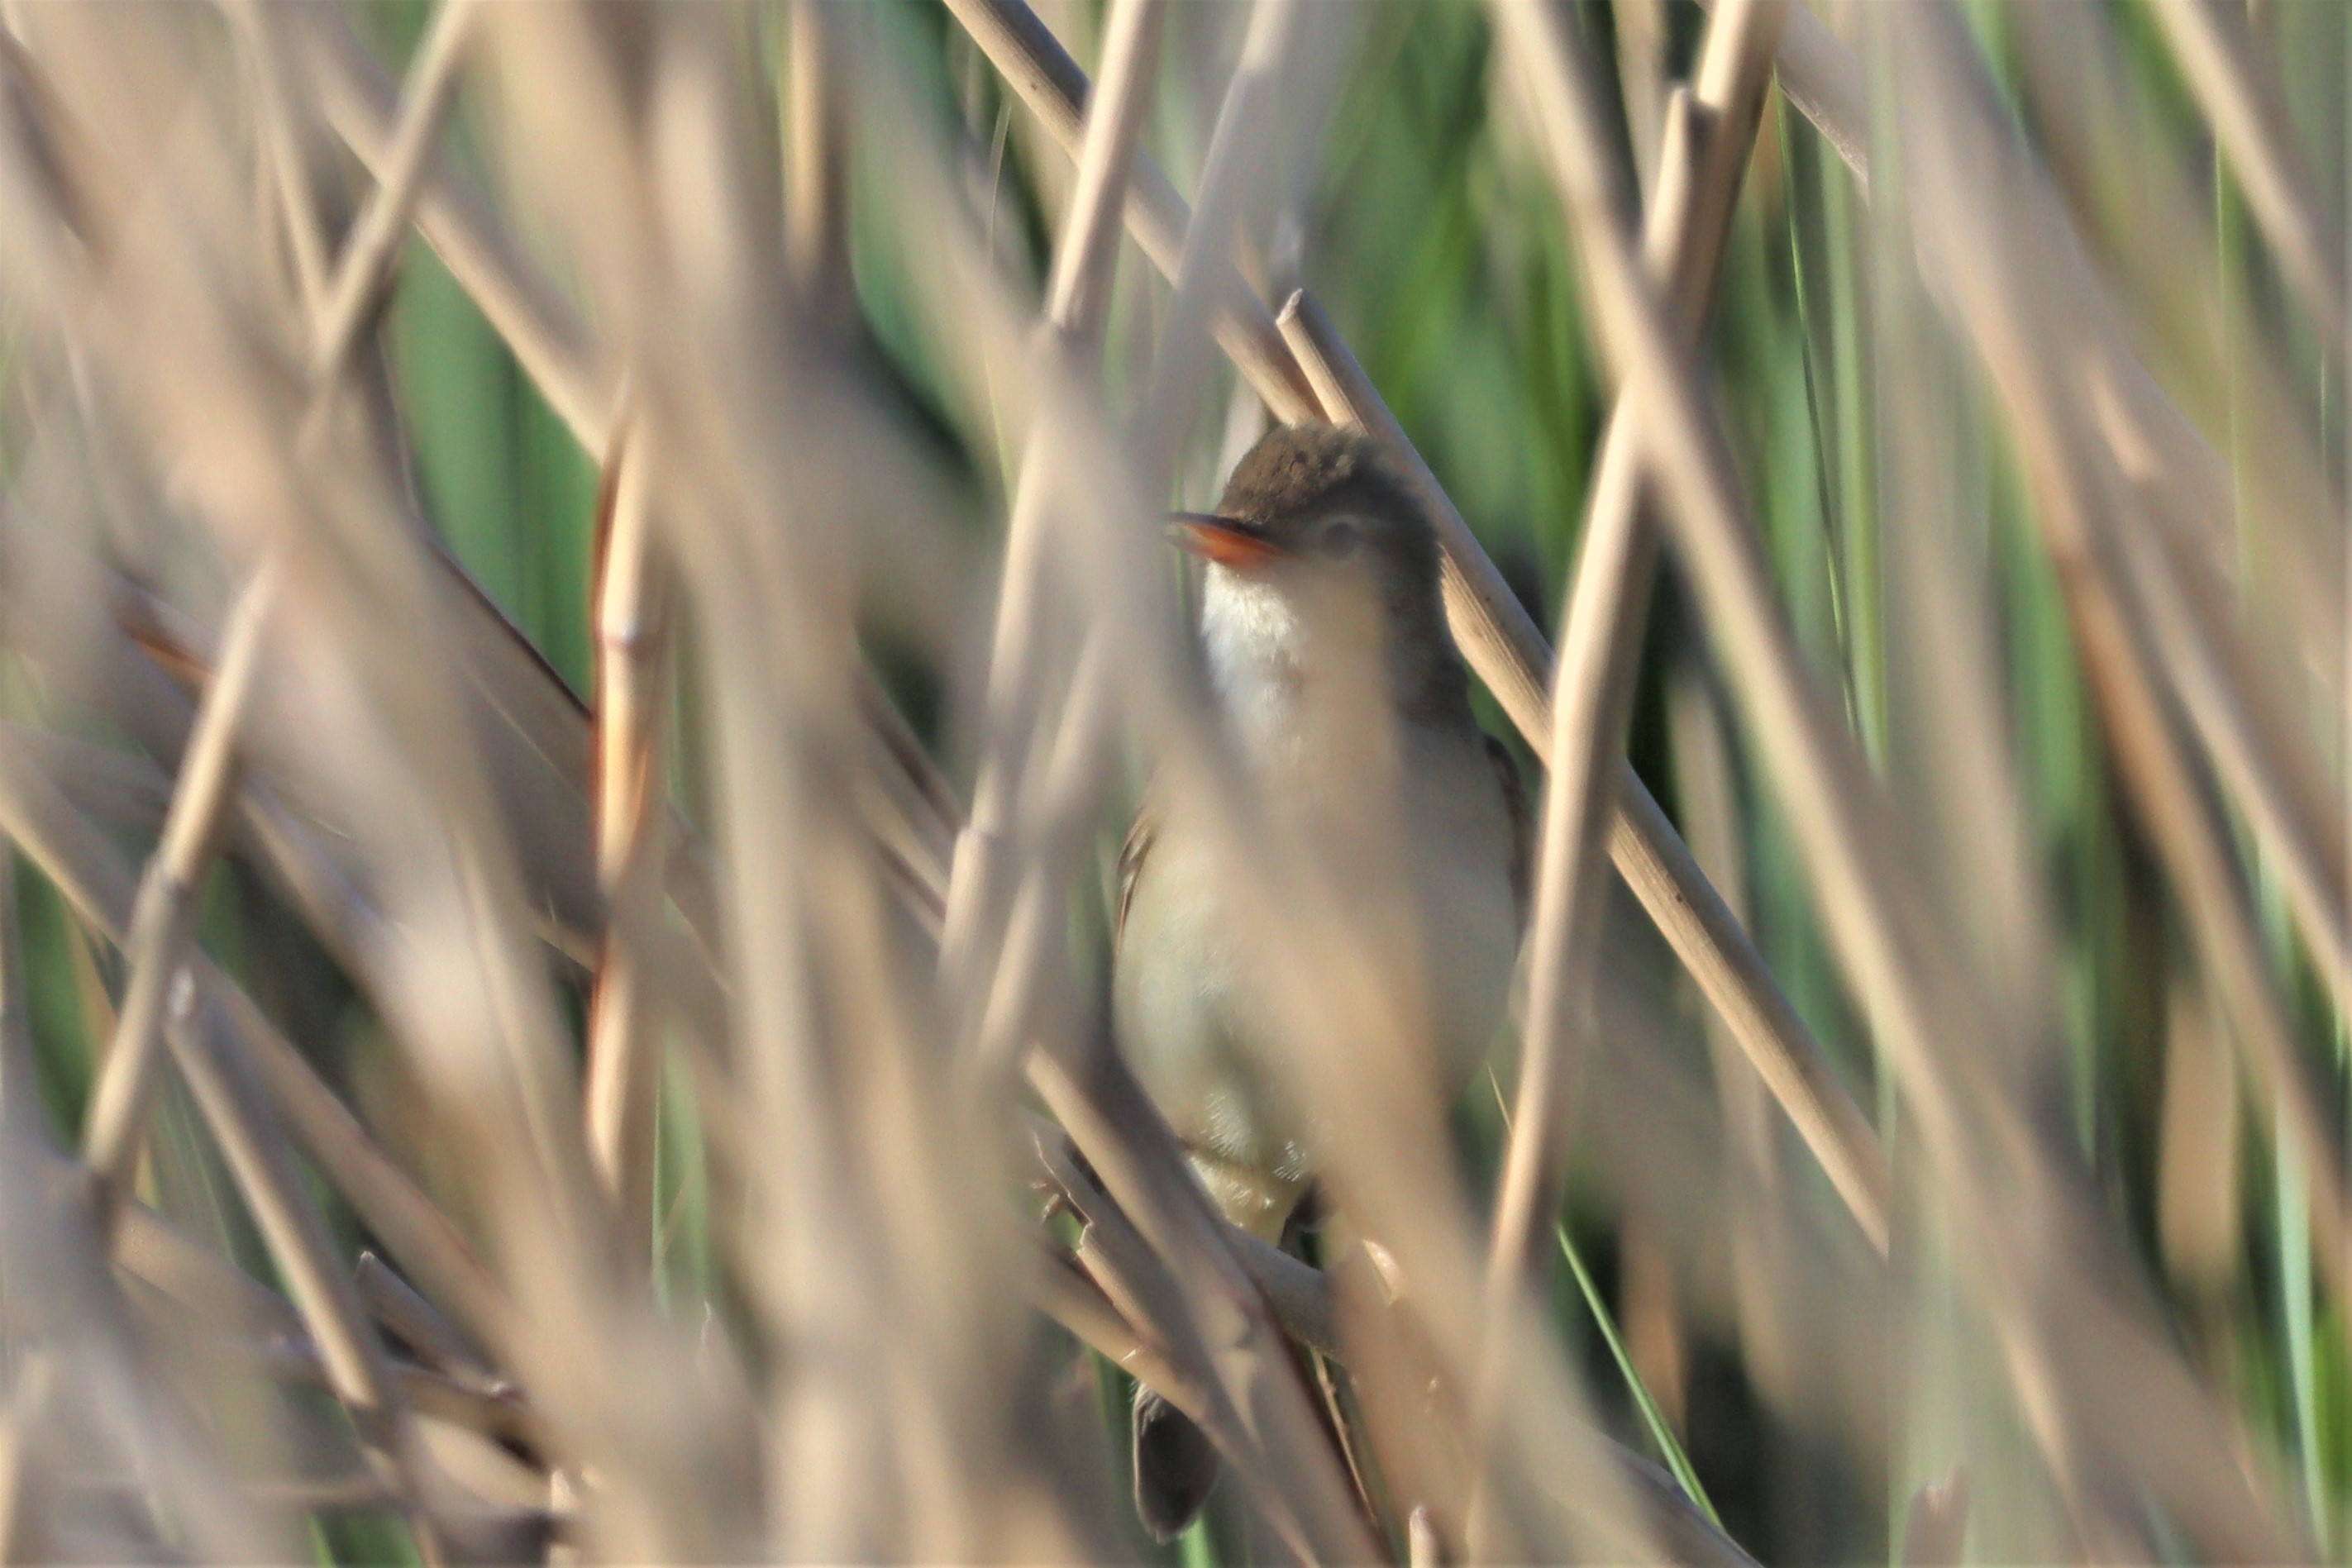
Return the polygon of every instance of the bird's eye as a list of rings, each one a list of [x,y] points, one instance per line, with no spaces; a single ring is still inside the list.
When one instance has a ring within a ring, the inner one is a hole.
[[[1342,519],[1328,524],[1321,532],[1318,541],[1319,552],[1328,559],[1340,561],[1350,559],[1360,551],[1363,542],[1362,529],[1356,523]]]

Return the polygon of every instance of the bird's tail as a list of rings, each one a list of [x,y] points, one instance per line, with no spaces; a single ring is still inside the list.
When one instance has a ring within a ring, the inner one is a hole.
[[[1157,1395],[1138,1385],[1132,1414],[1134,1495],[1138,1516],[1154,1539],[1165,1542],[1182,1532],[1198,1517],[1216,1479],[1219,1465],[1215,1448],[1195,1422]]]

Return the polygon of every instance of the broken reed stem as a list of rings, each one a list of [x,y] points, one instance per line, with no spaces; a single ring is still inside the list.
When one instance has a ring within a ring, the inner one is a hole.
[[[2284,274],[2320,336],[2328,361],[2341,365],[2347,351],[2346,279],[2341,239],[2326,221],[2315,181],[2300,154],[2280,85],[2266,69],[2243,7],[2219,0],[2153,0],[2152,7],[2179,64]]]
[[[651,461],[641,425],[610,462],[608,517],[599,555],[596,598],[597,692],[593,800],[597,878],[605,904],[604,929],[590,1011],[585,1086],[589,1153],[630,1255],[649,1243],[653,1217],[655,1130],[662,1052],[657,984],[645,958],[650,937],[661,921],[667,849],[667,695],[672,639],[672,582],[649,516]]]
[[[194,1000],[182,964],[194,926],[202,886],[222,838],[238,778],[237,738],[256,684],[259,655],[280,575],[275,564],[265,563],[244,591],[229,618],[218,670],[200,706],[160,840],[139,884],[124,950],[127,977],[108,1053],[92,1093],[83,1150],[94,1177],[95,1222],[106,1235],[136,1169],[152,1098],[158,1082],[167,1010],[176,1023],[189,1017]]]

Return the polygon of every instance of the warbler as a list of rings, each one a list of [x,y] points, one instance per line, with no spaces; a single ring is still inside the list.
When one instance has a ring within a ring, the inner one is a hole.
[[[1475,723],[1465,669],[1444,616],[1439,539],[1423,506],[1361,433],[1308,423],[1270,431],[1234,468],[1215,515],[1181,514],[1171,528],[1177,541],[1202,559],[1199,626],[1214,703],[1275,831],[1344,858],[1354,847],[1385,861],[1381,914],[1413,961],[1433,1094],[1457,1094],[1492,1040],[1506,1008],[1528,896],[1530,818],[1511,754]],[[1181,1139],[1207,1190],[1234,1225],[1275,1243],[1313,1180],[1307,1130],[1265,1065],[1282,1047],[1255,966],[1263,957],[1224,886],[1232,873],[1202,820],[1180,800],[1148,794],[1120,855],[1112,992],[1114,1034],[1134,1070]],[[1181,1531],[1202,1508],[1216,1474],[1215,1451],[1193,1424],[1156,1395],[1139,1389],[1133,1416],[1135,1501],[1143,1524],[1161,1540]]]

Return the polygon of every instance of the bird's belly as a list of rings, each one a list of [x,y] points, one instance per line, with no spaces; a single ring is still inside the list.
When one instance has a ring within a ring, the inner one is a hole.
[[[1114,979],[1114,1024],[1137,1074],[1190,1148],[1228,1215],[1251,1228],[1254,1206],[1278,1225],[1310,1177],[1307,1129],[1269,1065],[1281,1042],[1271,1009],[1248,977],[1255,945],[1218,891],[1224,879],[1212,852],[1188,836],[1169,831],[1155,845],[1129,905]],[[1408,834],[1394,912],[1404,913],[1418,976],[1398,976],[1398,995],[1427,1025],[1400,1044],[1422,1056],[1433,1095],[1449,1100],[1460,1092],[1500,1025],[1516,957],[1518,922],[1508,878],[1506,825],[1493,842],[1461,843],[1458,833]]]

